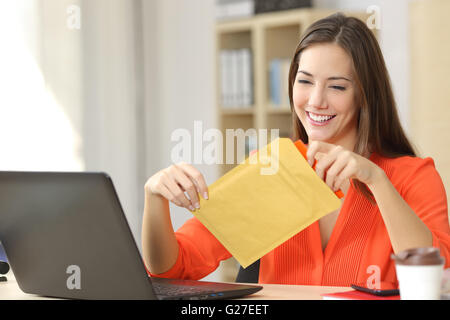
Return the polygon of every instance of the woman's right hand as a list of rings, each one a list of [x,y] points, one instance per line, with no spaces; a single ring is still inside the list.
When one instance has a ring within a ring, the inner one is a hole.
[[[203,197],[204,199],[208,199],[208,189],[203,175],[193,166],[184,162],[180,162],[161,170],[149,178],[145,185],[145,191],[147,194],[160,195],[176,205],[192,211],[199,208],[199,192]],[[189,197],[186,196],[185,192],[186,192]]]

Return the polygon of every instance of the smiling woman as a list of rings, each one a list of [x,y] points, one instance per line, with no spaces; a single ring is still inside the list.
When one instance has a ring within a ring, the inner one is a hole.
[[[447,213],[447,202],[444,186],[431,158],[424,159],[417,157],[400,124],[388,74],[381,51],[373,34],[361,20],[337,13],[314,23],[306,30],[298,45],[292,60],[289,73],[289,94],[293,123],[292,140],[300,139],[308,145],[307,158],[310,165],[315,165],[316,174],[333,190],[341,189],[345,195],[340,208],[315,222],[261,258],[256,268],[259,283],[272,283],[335,286],[349,286],[355,283],[370,283],[378,288],[383,283],[398,284],[394,263],[390,258],[391,254],[412,248],[433,246],[439,248],[446,261],[446,267],[450,266],[450,231]],[[143,255],[152,275],[171,278],[199,279],[215,270],[221,261],[230,258],[230,254],[196,218],[189,219],[175,234],[171,228],[168,200],[183,206],[190,205],[183,192],[188,190],[191,200],[198,201],[197,193],[209,192],[203,177],[198,170],[188,164],[178,164],[157,172],[147,181],[143,228]]]
[[[300,139],[307,144],[309,139],[324,141],[341,146],[360,155],[369,156],[373,151],[388,157],[416,156],[414,149],[406,136],[400,123],[387,69],[377,40],[364,23],[357,19],[339,14],[335,14],[310,26],[297,46],[291,64],[289,75],[289,92],[293,123],[293,139]],[[371,198],[371,193],[362,182],[355,180],[354,184],[367,198]],[[314,121],[324,119],[317,117],[327,115],[334,112],[338,116],[326,123]]]

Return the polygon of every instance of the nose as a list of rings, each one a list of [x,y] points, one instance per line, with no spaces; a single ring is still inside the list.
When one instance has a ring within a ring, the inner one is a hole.
[[[316,85],[311,92],[308,103],[312,107],[320,109],[327,108],[326,103],[324,95],[324,90],[318,85]]]

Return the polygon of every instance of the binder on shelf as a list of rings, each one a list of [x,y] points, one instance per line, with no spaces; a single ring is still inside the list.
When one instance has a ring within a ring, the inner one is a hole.
[[[243,74],[244,74],[243,67],[244,67],[243,63],[244,63],[243,59],[242,50],[238,50],[236,53],[237,57],[236,63],[237,67],[237,71],[236,82],[237,86],[236,97],[236,106],[243,106],[243,81],[244,83]]]
[[[289,59],[274,58],[269,63],[269,73],[270,103],[272,108],[277,109],[285,109],[289,108],[288,82],[290,63]]]
[[[239,88],[238,84],[239,80],[239,70],[238,61],[239,57],[238,52],[239,51],[233,50],[231,52],[230,50],[230,55],[231,59],[230,59],[231,81],[231,100],[230,102],[232,107],[235,108],[239,105],[239,99],[238,94]]]
[[[239,18],[250,17],[254,15],[255,6],[254,4],[254,0],[217,0],[216,7],[216,20],[227,20]]]
[[[253,89],[252,80],[252,65],[251,54],[250,49],[241,49],[241,55],[243,63],[242,72],[242,78],[243,83],[242,88],[243,98],[242,105],[245,107],[250,107],[253,102],[253,96],[252,87]]]
[[[230,106],[229,99],[230,92],[229,87],[229,70],[228,63],[229,65],[228,59],[229,55],[227,50],[222,50],[220,53],[220,66],[221,88],[221,107],[226,108]]]
[[[283,59],[281,65],[281,93],[280,91],[281,98],[281,108],[285,109],[289,109],[290,107],[289,94],[289,86],[288,88],[289,80],[289,73],[290,65],[291,61],[288,59]]]
[[[287,1],[271,0],[255,0],[255,6],[254,10],[255,14],[259,14],[264,13],[271,12],[301,8],[307,8],[313,6],[312,0],[291,0]]]
[[[224,50],[220,51],[220,76],[221,82],[220,86],[221,90],[220,94],[221,100],[221,104],[223,108],[246,108],[251,107],[253,100],[252,69],[251,49],[243,48],[245,49],[233,50]]]
[[[269,70],[270,92],[270,96],[271,104],[272,104],[274,108],[276,108],[280,107],[281,103],[280,88],[281,83],[280,66],[281,68],[280,63],[281,63],[280,59],[272,59],[270,62]]]

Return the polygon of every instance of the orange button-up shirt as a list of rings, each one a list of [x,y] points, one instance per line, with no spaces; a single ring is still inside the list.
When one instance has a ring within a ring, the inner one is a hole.
[[[367,283],[369,277],[377,277],[379,281],[392,283],[398,286],[394,262],[390,256],[393,252],[388,233],[377,205],[373,205],[351,185],[348,191],[326,248],[322,250],[319,225],[317,221],[260,259],[259,283],[335,286],[347,286],[358,283]],[[393,159],[373,154],[370,159],[385,171],[387,176],[398,192],[430,230],[433,238],[433,246],[439,248],[445,260],[445,267],[450,267],[450,232],[446,194],[442,181],[431,158],[424,159],[406,156]],[[179,246],[179,253],[175,264],[166,273],[149,275],[161,277],[198,280],[213,272],[222,260],[230,258],[230,254],[220,243],[196,218],[191,218],[175,233]]]

